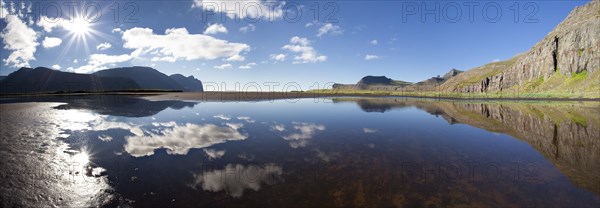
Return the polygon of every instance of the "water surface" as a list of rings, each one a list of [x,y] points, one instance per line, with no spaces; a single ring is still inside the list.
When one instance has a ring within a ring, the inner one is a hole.
[[[80,97],[49,97],[1,101],[1,129],[0,164],[2,177],[0,198],[3,206],[104,206],[131,205],[137,207],[168,206],[215,206],[322,207],[343,206],[381,207],[426,206],[430,207],[469,206],[599,207],[600,203],[600,128],[600,107],[597,102],[572,103],[562,102],[548,104],[529,102],[440,101],[425,99],[393,98],[345,98],[284,100],[253,102],[211,102],[153,101],[121,96],[84,96]]]

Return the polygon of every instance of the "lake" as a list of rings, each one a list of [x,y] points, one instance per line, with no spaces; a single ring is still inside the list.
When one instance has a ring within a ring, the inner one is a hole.
[[[457,101],[395,97],[373,98],[349,97],[242,102],[151,101],[139,98],[122,96],[56,96],[0,100],[1,118],[0,174],[2,178],[0,199],[2,207],[25,206],[72,206],[197,207],[424,207],[473,206],[516,207],[599,207],[600,202],[600,106],[598,102]]]

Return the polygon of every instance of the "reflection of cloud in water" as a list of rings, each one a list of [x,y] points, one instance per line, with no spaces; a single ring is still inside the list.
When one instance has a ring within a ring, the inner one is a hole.
[[[237,129],[235,130],[242,128],[244,125],[241,123],[226,123],[226,125],[233,129]]]
[[[312,138],[318,131],[323,131],[325,130],[325,126],[323,125],[311,123],[301,122],[292,122],[293,126],[294,129],[300,131],[300,133],[293,133],[282,137],[284,138],[284,139],[289,141],[292,148],[304,147],[308,144],[308,140]]]
[[[98,139],[102,141],[107,142],[111,141],[114,139],[110,136],[106,135],[101,135],[97,137],[99,138]]]
[[[222,157],[227,152],[224,150],[220,150],[220,151],[212,149],[203,149],[205,153],[206,153],[209,158],[213,159],[217,159]]]
[[[63,130],[78,131],[89,130],[98,131],[102,131],[110,129],[120,129],[129,130],[132,134],[137,135],[143,135],[142,129],[137,125],[130,123],[121,122],[113,120],[109,120],[108,116],[95,114],[88,111],[78,110],[61,110],[57,120],[60,121],[60,129]],[[111,139],[110,136],[103,135],[103,136],[98,138],[103,141],[108,141]]]
[[[230,116],[226,116],[222,114],[218,114],[220,115],[216,115],[212,117],[224,120],[231,120],[231,117]]]
[[[282,124],[277,124],[272,126],[271,125],[271,130],[282,132],[285,131],[285,126]]]
[[[238,198],[242,196],[245,189],[251,189],[255,191],[258,191],[263,183],[268,184],[272,184],[282,175],[282,167],[274,164],[267,164],[262,167],[251,165],[249,166],[228,164],[224,169],[218,170],[206,171],[200,174],[194,174],[194,181],[191,186],[195,189],[200,186],[201,186],[203,190],[215,192],[225,191],[234,198]]]
[[[362,129],[364,133],[373,133],[377,132],[377,129],[365,128]]]
[[[252,120],[251,117],[245,116],[238,116],[237,119],[239,120],[243,120],[247,122],[248,123],[255,123],[255,120]]]
[[[229,127],[217,126],[213,124],[205,124],[201,125],[189,123],[184,125],[174,124],[174,126],[160,130],[159,133],[152,133],[148,136],[142,135],[138,135],[126,138],[127,142],[124,147],[128,153],[135,157],[148,156],[153,155],[155,149],[166,148],[168,154],[175,154],[186,155],[191,148],[203,148],[233,140],[243,140],[247,138],[247,135],[240,133],[236,129]]]

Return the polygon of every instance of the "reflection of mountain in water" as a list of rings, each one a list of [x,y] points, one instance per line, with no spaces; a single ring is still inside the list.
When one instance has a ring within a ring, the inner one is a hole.
[[[370,112],[374,109],[383,109],[402,108],[413,106],[435,115],[440,115],[450,123],[462,123],[485,130],[507,134],[527,142],[551,162],[575,184],[600,195],[600,168],[600,109],[596,103],[559,103],[552,105],[548,105],[536,103],[494,103],[472,102],[459,102],[424,100],[396,98],[398,99],[359,99],[355,102],[365,111]],[[334,99],[335,102],[355,101],[353,99]]]
[[[0,103],[19,102],[54,102],[67,103],[56,107],[58,109],[82,109],[91,110],[97,113],[104,115],[132,117],[145,117],[154,115],[168,108],[177,109],[181,109],[187,107],[191,108],[198,104],[193,102],[173,101],[150,101],[145,99],[128,96],[112,95],[90,95],[88,96],[38,96],[22,97],[18,99],[4,100]]]
[[[368,112],[379,112],[383,113],[390,110],[394,108],[400,108],[408,107],[412,106],[402,101],[406,101],[406,99],[400,98],[394,99],[396,98],[376,99],[364,99],[344,98],[334,98],[333,101],[334,103],[347,102],[355,102],[363,111]]]

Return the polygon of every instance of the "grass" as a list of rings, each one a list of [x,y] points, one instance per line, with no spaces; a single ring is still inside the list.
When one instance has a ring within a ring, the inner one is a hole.
[[[515,92],[519,92],[522,94],[531,94],[531,96],[554,97],[586,98],[600,98],[600,69],[592,73],[585,71],[573,74],[570,76],[563,74],[558,70],[552,75],[546,79],[542,77],[534,80],[531,80],[522,85],[515,85],[505,91]]]
[[[317,93],[342,95],[346,95],[350,96],[355,95],[366,95],[389,96],[415,96],[420,97],[443,98],[472,99],[530,99],[528,98],[537,99],[566,99],[583,98],[592,99],[599,98],[596,93],[596,96],[585,97],[580,95],[566,92],[521,92],[517,91],[503,92],[479,93],[468,93],[446,92],[429,91],[419,92],[386,91],[362,90],[342,90],[321,89],[317,90],[310,90],[305,93]]]
[[[474,84],[480,82],[486,78],[495,76],[495,75],[499,74],[504,70],[509,67],[515,62],[516,58],[513,58],[509,60],[492,63],[487,64],[483,66],[477,68],[477,74],[473,74],[469,76],[466,76],[465,79],[459,81],[456,86],[460,88]],[[475,70],[469,70],[473,72],[468,71],[463,73],[475,73]]]

